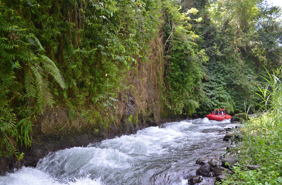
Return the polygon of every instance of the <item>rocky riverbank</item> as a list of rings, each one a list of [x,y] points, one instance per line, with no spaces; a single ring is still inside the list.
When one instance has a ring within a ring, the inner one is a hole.
[[[191,172],[187,175],[186,179],[188,179],[188,185],[215,185],[216,181],[221,182],[230,174],[234,174],[231,168],[239,162],[238,156],[230,152],[230,147],[227,146],[226,151],[223,155],[219,156],[206,156],[199,158],[196,162],[199,166],[199,168]],[[243,140],[243,135],[240,131],[240,126],[233,127],[229,127],[225,128],[226,132],[225,137],[224,135],[223,140],[230,143],[230,146],[232,145],[236,147],[236,143],[237,144]],[[256,170],[262,166],[258,165],[244,165],[241,169],[248,170]],[[242,124],[241,120],[236,120],[238,124]]]
[[[229,146],[228,148],[227,146],[226,151],[223,155],[219,156],[205,156],[201,158],[198,159],[195,163],[199,165],[199,168],[189,173],[185,178],[188,179],[188,184],[191,185],[214,185],[216,181],[220,182],[227,177],[228,174],[233,174],[232,169],[232,168],[235,164],[239,162],[238,158],[234,155],[230,155],[229,150]],[[242,136],[238,134],[239,127],[237,126],[233,126],[235,127],[227,127],[225,128],[226,132],[225,136],[223,137],[223,141],[230,142],[230,145],[242,139]],[[240,121],[236,123],[240,124]]]

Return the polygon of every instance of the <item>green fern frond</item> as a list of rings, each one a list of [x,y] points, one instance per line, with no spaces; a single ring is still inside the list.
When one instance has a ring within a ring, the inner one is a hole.
[[[31,72],[27,71],[25,75],[25,86],[27,94],[27,97],[36,97],[37,99],[37,103],[39,107],[40,110],[43,111],[44,106],[48,105],[49,106],[53,106],[54,102],[53,96],[50,92],[48,85],[49,83],[45,77],[47,77],[46,73],[50,74],[64,90],[65,86],[65,85],[63,77],[61,75],[59,70],[55,64],[51,59],[46,56],[42,55],[37,56],[32,53],[31,54],[31,59],[32,57],[34,61],[39,61],[42,65],[42,67],[37,64],[35,64],[30,66]]]
[[[23,157],[23,153],[19,153],[17,149],[17,145],[14,140],[10,139],[6,133],[4,133],[4,137],[6,141],[8,144],[7,143],[7,147],[9,154],[9,155],[14,154],[16,157],[19,162]]]
[[[43,59],[43,65],[45,69],[46,69],[48,73],[52,75],[57,82],[61,87],[62,88],[64,89],[65,87],[65,83],[63,78],[59,70],[55,64],[51,59],[46,56],[42,55],[39,56]]]
[[[52,107],[54,103],[54,99],[52,95],[49,90],[48,83],[48,81],[44,79],[43,80],[44,87],[43,85],[44,93],[44,104],[46,104]]]
[[[37,95],[37,102],[41,110],[42,110],[42,109],[44,105],[44,94],[43,90],[44,88],[44,84],[43,79],[39,71],[38,70],[39,65],[38,67],[37,65],[37,68],[33,66],[30,66],[31,70],[32,71],[34,76],[35,76],[36,85]]]
[[[5,132],[5,131],[13,129],[13,128],[15,125],[11,122],[7,123],[6,121],[5,123],[1,125],[0,130],[0,131]]]
[[[6,116],[4,117],[5,116],[1,117],[0,121],[1,125],[0,126],[0,130],[3,132],[8,131],[14,128],[15,126],[16,119],[16,115],[15,114],[8,111],[5,111],[4,115]]]
[[[41,43],[34,34],[30,34],[27,36],[29,36],[28,40],[30,44],[35,46],[38,47],[39,51],[44,51],[44,48],[41,44]]]
[[[25,118],[21,120],[17,123],[16,127],[19,131],[21,137],[20,141],[17,142],[20,142],[21,144],[25,143],[23,144],[27,147],[31,145],[32,137],[31,138],[32,127],[32,123],[30,119],[29,118]]]
[[[25,74],[25,87],[27,95],[27,97],[31,97],[35,98],[36,96],[36,90],[34,84],[33,86],[34,80],[34,79],[32,75],[28,70]]]

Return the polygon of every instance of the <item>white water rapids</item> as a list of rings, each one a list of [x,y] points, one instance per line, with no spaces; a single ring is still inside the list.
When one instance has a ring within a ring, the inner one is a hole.
[[[196,159],[207,155],[217,157],[222,154],[227,145],[223,140],[225,133],[224,126],[231,125],[229,120],[220,122],[214,121],[210,121],[206,118],[202,119],[188,120],[178,122],[172,122],[164,124],[159,127],[150,127],[139,131],[133,135],[126,135],[112,139],[105,140],[100,143],[95,144],[91,144],[87,147],[76,147],[58,151],[47,156],[39,161],[36,168],[28,167],[24,167],[14,172],[0,177],[0,185],[139,185],[162,184],[184,185],[188,183],[185,177],[190,172],[200,167],[195,164]]]

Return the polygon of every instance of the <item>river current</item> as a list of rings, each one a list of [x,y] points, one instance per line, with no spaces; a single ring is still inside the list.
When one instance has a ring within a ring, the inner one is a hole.
[[[229,119],[221,122],[208,120],[206,117],[202,119],[186,120],[178,122],[172,122],[166,123],[158,127],[149,127],[139,131],[135,134],[131,135],[125,135],[111,139],[105,140],[99,143],[94,144],[90,144],[86,147],[77,147],[61,150],[50,154],[38,162],[36,168],[28,167],[24,167],[12,173],[0,177],[0,185],[152,185],[158,184],[173,185],[187,185],[187,175],[199,167],[195,162],[199,157],[212,156],[217,157],[223,154],[225,149],[228,144],[222,140],[225,134],[224,127],[231,126]]]

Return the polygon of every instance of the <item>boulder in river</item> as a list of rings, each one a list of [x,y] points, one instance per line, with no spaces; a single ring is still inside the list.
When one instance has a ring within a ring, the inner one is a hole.
[[[222,164],[222,162],[221,161],[214,158],[212,159],[208,162],[212,167],[215,167],[223,165]]]
[[[234,128],[232,127],[225,127],[224,129],[227,131],[230,131]]]
[[[200,158],[196,160],[196,164],[205,165],[203,164],[208,164],[209,161],[213,159],[213,157],[202,157],[204,158]]]
[[[211,174],[212,170],[212,167],[208,164],[204,164],[206,165],[201,166],[196,172],[197,175],[201,175],[205,177],[209,177],[213,175]]]
[[[244,137],[242,134],[228,133],[227,132],[223,139],[225,141],[229,141],[229,140],[237,142],[238,141],[242,141]]]
[[[234,133],[228,133],[224,136],[223,140],[225,141],[229,141],[230,139],[234,137]]]
[[[194,185],[198,183],[201,183],[203,181],[203,177],[201,176],[191,176],[188,180],[188,184],[190,185]]]

